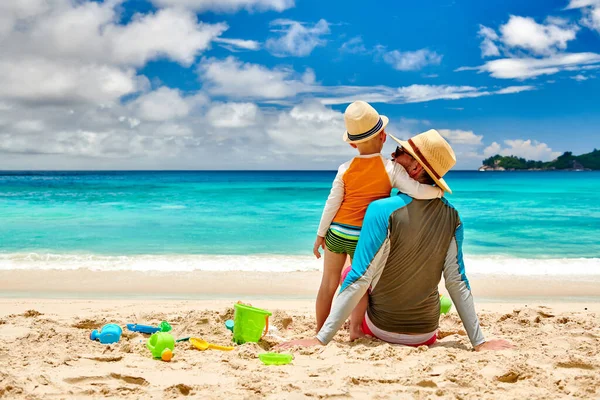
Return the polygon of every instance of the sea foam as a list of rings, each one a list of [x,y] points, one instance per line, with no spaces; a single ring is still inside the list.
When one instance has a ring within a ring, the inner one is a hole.
[[[116,256],[85,254],[0,253],[0,270],[21,269],[63,270],[86,269],[100,271],[222,271],[251,271],[272,272],[317,271],[322,269],[322,260],[318,260],[311,256],[292,256],[263,254],[242,256],[232,255],[150,255]],[[536,259],[512,258],[501,256],[471,256],[465,255],[465,266],[467,274],[532,276],[537,275],[564,276],[585,276],[600,275],[600,258],[574,258]]]

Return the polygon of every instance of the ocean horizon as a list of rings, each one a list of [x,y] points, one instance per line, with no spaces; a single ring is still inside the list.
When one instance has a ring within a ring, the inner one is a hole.
[[[336,171],[307,170],[205,171],[137,171],[0,171],[0,196],[3,206],[0,210],[0,269],[71,269],[165,271],[216,270],[273,271],[317,270],[323,265],[310,254],[321,213]],[[468,272],[486,274],[600,275],[600,194],[590,189],[600,185],[600,171],[507,171],[494,173],[470,171],[450,171],[446,178],[455,193],[446,197],[459,210],[465,229],[464,249]]]

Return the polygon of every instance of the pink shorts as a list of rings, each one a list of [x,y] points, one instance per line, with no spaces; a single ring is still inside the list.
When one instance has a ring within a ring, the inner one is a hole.
[[[414,344],[403,344],[412,347],[417,347],[425,345],[425,346],[429,346],[435,343],[437,339],[437,333],[430,338],[426,341],[422,343]],[[367,335],[383,340],[375,335],[368,326],[366,321],[367,317],[366,314],[364,319],[363,317],[362,328],[363,332]],[[350,265],[342,272],[340,284],[343,282],[350,271],[352,267]]]

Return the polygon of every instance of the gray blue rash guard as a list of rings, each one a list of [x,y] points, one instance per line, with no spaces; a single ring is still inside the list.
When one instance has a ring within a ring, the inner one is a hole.
[[[367,313],[370,320],[377,328],[388,332],[422,334],[434,331],[439,327],[440,309],[438,287],[443,273],[446,287],[474,347],[485,341],[478,321],[468,280],[465,273],[462,250],[463,227],[457,211],[445,198],[428,200],[415,200],[403,194],[394,196],[371,203],[366,214],[351,270],[344,281],[327,320],[317,336],[320,342],[327,344],[332,339],[368,289],[370,288],[369,302]]]

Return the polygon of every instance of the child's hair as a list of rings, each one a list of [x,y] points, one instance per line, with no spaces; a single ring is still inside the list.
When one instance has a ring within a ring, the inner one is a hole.
[[[380,144],[382,144],[380,142],[381,134],[385,134],[385,131],[382,130],[381,132],[375,135],[368,140],[367,141],[355,144],[357,148],[360,152],[361,149],[367,149],[375,151],[379,151],[382,149],[376,149],[375,147]]]

